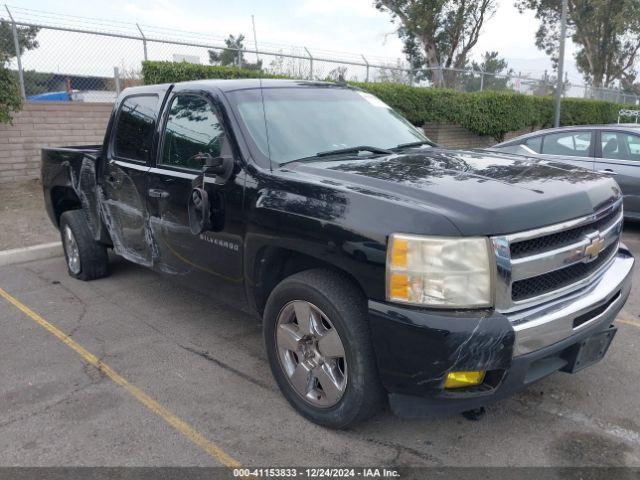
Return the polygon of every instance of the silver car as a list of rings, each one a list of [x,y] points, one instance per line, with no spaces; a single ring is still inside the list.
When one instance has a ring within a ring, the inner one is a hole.
[[[491,147],[492,150],[536,157],[568,163],[614,176],[624,195],[625,218],[640,220],[640,124],[591,125],[563,127],[541,130],[514,138]]]

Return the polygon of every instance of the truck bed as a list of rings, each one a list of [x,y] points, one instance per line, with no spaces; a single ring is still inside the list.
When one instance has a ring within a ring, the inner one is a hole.
[[[80,145],[59,147],[43,148],[41,154],[41,178],[43,186],[46,210],[53,224],[57,227],[59,223],[59,212],[64,211],[64,206],[71,206],[75,208],[84,208],[87,213],[90,226],[96,238],[101,238],[100,218],[99,214],[98,185],[96,171],[102,150],[102,145]]]

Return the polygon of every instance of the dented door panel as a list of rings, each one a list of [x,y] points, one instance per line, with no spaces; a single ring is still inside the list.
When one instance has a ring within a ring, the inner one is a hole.
[[[102,189],[104,194],[101,203],[103,218],[110,232],[115,252],[133,262],[150,267],[153,262],[153,240],[148,229],[148,217],[146,205],[147,175],[149,167],[128,162],[111,160],[105,166]]]

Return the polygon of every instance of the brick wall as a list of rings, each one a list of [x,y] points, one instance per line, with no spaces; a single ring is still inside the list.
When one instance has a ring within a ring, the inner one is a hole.
[[[480,136],[475,134],[463,127],[451,124],[426,123],[424,127],[425,134],[434,142],[444,147],[466,149],[488,147],[498,143],[493,137],[487,136]],[[520,131],[508,132],[505,136],[505,140],[530,132],[530,128]]]
[[[25,103],[22,110],[13,117],[13,124],[0,124],[0,184],[39,177],[40,171],[40,148],[47,146],[59,146],[101,144],[112,108],[111,103],[42,102]]]

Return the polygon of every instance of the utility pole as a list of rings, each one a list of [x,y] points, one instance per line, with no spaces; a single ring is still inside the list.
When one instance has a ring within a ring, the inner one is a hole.
[[[258,48],[255,23],[254,15],[253,14],[251,15],[253,32],[254,41],[254,45],[256,53],[256,60],[259,65],[260,61],[258,52]]]
[[[566,35],[566,27],[568,4],[568,0],[562,0],[561,22],[560,29],[560,36],[559,55],[558,62],[557,83],[555,95],[555,107],[554,126],[559,127],[560,123],[561,101],[563,88],[564,74],[565,39]]]

